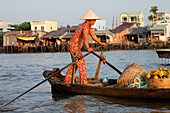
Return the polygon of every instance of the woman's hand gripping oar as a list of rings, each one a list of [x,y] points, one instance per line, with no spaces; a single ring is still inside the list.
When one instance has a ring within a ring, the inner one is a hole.
[[[73,62],[64,67],[60,70],[57,71],[53,73],[44,80],[39,83],[31,88],[20,95],[7,103],[1,106],[0,109],[6,106],[14,101],[27,93],[40,85],[55,75],[61,72],[67,68],[75,63],[76,62]],[[78,59],[79,60],[89,55],[91,52],[89,52],[87,53]],[[97,47],[93,50],[96,50],[100,48],[101,46]]]

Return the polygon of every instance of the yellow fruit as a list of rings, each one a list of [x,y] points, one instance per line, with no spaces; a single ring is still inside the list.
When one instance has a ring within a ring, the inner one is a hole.
[[[151,76],[151,72],[149,72],[146,76],[146,78],[150,78]]]
[[[153,74],[154,76],[159,74],[159,71],[155,71]]]
[[[161,77],[165,74],[164,73],[162,69],[159,73],[159,74]]]
[[[159,70],[162,70],[162,68],[159,68]]]
[[[159,70],[154,71],[157,72],[159,72]]]
[[[162,69],[165,71],[168,69],[164,68]]]
[[[158,76],[155,76],[152,78],[157,79],[158,79]]]

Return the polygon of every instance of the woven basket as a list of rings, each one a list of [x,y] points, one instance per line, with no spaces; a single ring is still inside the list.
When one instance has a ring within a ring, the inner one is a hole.
[[[170,88],[170,78],[154,79],[151,79],[145,78],[146,83],[147,81],[148,88]]]
[[[134,78],[139,77],[141,80],[141,82],[145,80],[144,79],[147,73],[144,69],[139,66],[138,66],[134,64],[133,64],[129,66],[123,71],[123,72],[117,81],[118,87],[129,87],[127,86],[133,83],[134,83]]]

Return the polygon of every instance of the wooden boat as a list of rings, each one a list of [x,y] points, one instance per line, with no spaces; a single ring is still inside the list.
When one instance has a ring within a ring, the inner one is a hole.
[[[156,50],[156,54],[157,53],[159,58],[168,58],[169,60],[170,56],[170,49],[159,49],[161,50]]]
[[[170,89],[166,89],[150,88],[121,88],[117,87],[117,79],[109,79],[108,83],[102,83],[102,79],[100,79],[88,78],[88,82],[94,85],[90,86],[82,85],[80,83],[80,78],[78,77],[75,78],[75,83],[73,84],[66,84],[64,81],[65,76],[60,75],[62,74],[58,74],[48,79],[48,80],[51,85],[52,92],[53,96],[56,92],[57,95],[59,93],[65,95],[78,95],[82,94],[87,95],[97,95],[113,97],[124,98],[130,98],[149,99],[154,99],[169,100],[170,98]],[[44,71],[43,76],[46,78],[51,74],[55,72],[55,70],[53,71]]]

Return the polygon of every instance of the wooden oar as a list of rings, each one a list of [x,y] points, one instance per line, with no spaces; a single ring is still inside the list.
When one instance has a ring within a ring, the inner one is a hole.
[[[106,62],[107,66],[108,65],[121,75],[123,73],[115,67],[107,61]],[[90,53],[92,53],[99,58],[102,59],[102,57],[101,57],[93,51]]]
[[[64,67],[60,70],[57,71],[53,73],[44,80],[39,83],[31,88],[20,95],[7,103],[1,106],[0,109],[6,106],[14,101],[27,93],[35,88],[43,83],[49,79],[53,76],[59,73],[67,68],[75,63],[76,62],[73,62]],[[91,52],[89,52],[87,53],[83,56],[78,59],[79,60],[89,55]],[[97,47],[93,50],[96,50],[100,48],[101,46]]]

